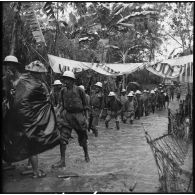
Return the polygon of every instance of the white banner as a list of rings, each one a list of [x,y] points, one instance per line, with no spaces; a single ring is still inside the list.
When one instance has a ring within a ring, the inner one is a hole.
[[[193,55],[187,55],[189,56],[185,56],[173,59],[163,60],[162,62],[150,63],[152,64],[147,67],[147,70],[155,74],[164,78],[177,78],[177,77],[182,75],[185,71],[187,64],[189,64],[193,62]]]
[[[145,65],[143,64],[145,63],[136,63],[116,64],[105,64],[93,63],[81,62],[63,58],[48,54],[49,62],[52,69],[55,73],[61,73],[67,70],[75,72],[80,72],[84,70],[91,69],[101,74],[109,76],[116,76],[125,74],[129,74],[139,69],[143,69]]]
[[[48,54],[48,57],[50,65],[52,69],[55,73],[61,73],[67,70],[75,72],[80,72],[89,68],[86,67],[91,66],[91,63],[88,63],[76,61],[64,58],[59,57],[52,55]]]
[[[80,72],[84,70],[91,69],[101,74],[109,76],[115,76],[127,74],[130,74],[138,70],[141,70],[145,68],[149,71],[155,74],[164,78],[175,78],[182,75],[184,73],[185,69],[184,67],[193,62],[193,55],[186,56],[173,59],[171,59],[165,60],[161,62],[141,63],[136,63],[114,64],[103,64],[83,62],[76,61],[59,57],[51,55],[48,54],[49,62],[51,67],[55,73],[62,73],[67,70],[69,70],[75,72]]]

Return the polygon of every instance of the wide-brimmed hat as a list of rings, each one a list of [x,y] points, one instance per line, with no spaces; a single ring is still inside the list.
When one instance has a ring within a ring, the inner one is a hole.
[[[17,57],[16,57],[12,55],[8,55],[10,56],[6,56],[4,60],[3,65],[8,65],[12,64],[17,65],[23,65],[18,61]]]
[[[156,92],[153,90],[152,89],[150,93],[153,94]]]
[[[126,89],[122,89],[121,93],[122,92],[126,92]]]
[[[72,79],[76,79],[75,76],[75,74],[71,71],[66,71],[63,73],[63,77],[67,77]]]
[[[94,85],[99,87],[102,88],[102,83],[100,82],[98,82],[95,84]]]
[[[108,96],[110,97],[115,96],[117,95],[113,92],[110,92]]]
[[[30,63],[30,64],[25,66],[25,70],[33,72],[45,73],[48,72],[48,71],[44,65],[44,64],[37,60]]]

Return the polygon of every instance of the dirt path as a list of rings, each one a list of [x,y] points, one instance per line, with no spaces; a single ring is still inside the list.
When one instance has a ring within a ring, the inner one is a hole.
[[[90,163],[85,163],[83,153],[77,142],[77,137],[75,133],[73,133],[73,139],[68,146],[66,162],[67,166],[66,170],[52,170],[51,165],[59,159],[59,146],[58,146],[51,150],[41,154],[39,157],[40,166],[47,172],[47,177],[40,179],[31,179],[30,176],[21,176],[20,173],[24,168],[27,163],[27,161],[16,163],[16,170],[12,171],[8,171],[4,174],[3,185],[3,191],[7,193],[10,192],[87,192],[97,191],[102,192],[129,192],[129,188],[135,187],[133,192],[157,192],[159,185],[157,168],[149,146],[146,142],[143,129],[141,123],[144,123],[145,128],[153,138],[157,137],[167,132],[167,126],[168,122],[167,115],[167,110],[163,110],[142,118],[139,120],[135,120],[133,125],[120,123],[121,128],[118,132],[115,128],[115,123],[113,119],[110,123],[110,129],[105,129],[104,121],[101,121],[99,127],[99,137],[95,138],[92,133],[89,133],[89,152],[91,160]],[[65,179],[58,178],[57,175],[66,173],[64,174],[76,174],[79,176]]]

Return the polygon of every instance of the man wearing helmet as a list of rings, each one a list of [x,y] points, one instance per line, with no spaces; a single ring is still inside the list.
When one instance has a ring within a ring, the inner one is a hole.
[[[150,95],[151,107],[152,112],[154,115],[156,104],[156,97],[154,89],[153,91],[152,89],[150,93],[152,94]]]
[[[109,98],[107,106],[107,115],[105,121],[106,128],[108,128],[108,124],[110,120],[114,117],[116,121],[116,127],[118,131],[120,129],[119,124],[120,116],[122,108],[122,105],[120,101],[116,98],[116,94],[114,92],[110,92],[108,96]]]
[[[6,57],[5,58],[3,64],[3,91],[4,97],[3,97],[6,103],[7,108],[9,108],[12,106],[14,98],[13,99],[14,93],[14,87],[21,74],[24,70],[24,66],[22,66],[22,65],[15,56],[10,55]]]
[[[123,106],[121,113],[121,119],[124,123],[123,117],[124,119],[124,105],[125,103],[128,99],[126,93],[126,89],[122,89],[121,93],[120,100]]]
[[[59,168],[59,167],[63,168],[66,166],[65,163],[65,156],[66,146],[68,143],[68,141],[71,136],[72,129],[74,129],[78,135],[78,139],[79,145],[84,148],[83,149],[85,157],[85,161],[89,163],[90,160],[88,152],[87,140],[88,138],[87,134],[88,122],[87,123],[88,116],[88,112],[87,108],[88,108],[87,100],[85,94],[85,92],[79,87],[75,85],[75,76],[73,72],[69,71],[65,71],[62,78],[63,82],[66,86],[62,88],[60,96],[61,100],[61,107],[57,116],[59,119],[59,125],[61,137],[60,147],[61,159],[60,161],[53,165],[53,168]]]
[[[141,91],[137,90],[136,93],[137,104],[137,108],[135,112],[135,118],[141,119],[139,118],[142,116],[143,108],[143,100],[141,98]]]
[[[9,55],[10,56],[6,56],[3,63],[3,98],[2,105],[3,121],[8,111],[13,107],[15,90],[15,86],[21,74],[24,70],[24,66],[22,66],[22,65],[15,56]],[[9,167],[10,165],[11,167],[11,162],[7,162]]]
[[[136,101],[134,101],[134,96],[131,92],[127,95],[128,99],[125,103],[124,106],[124,114],[125,112],[124,117],[124,122],[126,122],[129,117],[130,119],[130,123],[133,124],[133,122],[135,115],[135,111],[137,107]]]
[[[49,93],[46,85],[42,79],[47,71],[44,65],[39,61],[35,61],[24,67],[27,73],[22,74],[14,83],[16,91],[15,92],[14,103],[12,108],[7,116],[5,120],[5,129],[4,152],[4,158],[9,159],[13,162],[29,158],[32,165],[33,173],[33,178],[43,177],[46,175],[43,171],[38,169],[38,158],[37,154],[42,152],[59,144],[59,138],[58,134],[56,130],[55,116],[53,108],[49,98]]]
[[[55,80],[53,84],[51,85],[53,86],[51,91],[50,93],[53,105],[55,110],[58,110],[59,108],[59,96],[62,85],[61,81],[59,80]]]
[[[96,138],[98,136],[98,132],[97,125],[98,127],[99,118],[101,118],[102,113],[104,106],[104,96],[102,90],[102,83],[100,82],[98,82],[94,85],[95,89],[95,93],[93,94],[92,95],[90,99],[91,113],[90,111],[89,125],[88,130],[92,129],[93,132]]]

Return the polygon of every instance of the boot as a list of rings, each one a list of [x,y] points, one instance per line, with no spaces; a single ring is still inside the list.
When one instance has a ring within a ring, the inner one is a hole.
[[[86,143],[84,146],[83,144],[83,149],[85,157],[85,161],[88,162],[90,162],[90,160],[88,152],[88,147]]]
[[[108,122],[109,121],[105,121],[105,125],[107,129],[109,127]]]
[[[98,137],[98,130],[94,128],[95,129],[92,129],[95,136],[96,137]]]
[[[118,131],[120,129],[119,125],[119,121],[116,121],[116,127]]]
[[[92,125],[92,123],[93,117],[91,115],[89,119],[88,131],[89,133]]]

